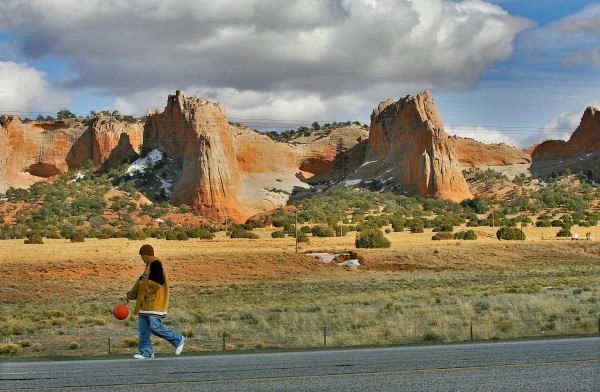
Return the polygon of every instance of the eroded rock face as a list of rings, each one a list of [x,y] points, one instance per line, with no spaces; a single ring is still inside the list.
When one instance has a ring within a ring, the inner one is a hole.
[[[0,193],[11,187],[19,188],[27,187],[36,182],[45,180],[64,173],[68,170],[68,166],[64,159],[68,151],[68,137],[60,130],[63,128],[47,130],[39,123],[23,124],[17,116],[1,116],[0,121]]]
[[[450,136],[449,141],[452,148],[461,168],[467,168],[491,166],[504,166],[521,164],[526,165],[531,164],[531,154],[525,151],[503,144],[485,144],[472,139]]]
[[[150,150],[157,148],[182,166],[182,178],[175,184],[171,198],[172,203],[176,205],[184,204],[195,207],[208,217],[220,220],[231,218],[237,221],[243,220],[248,213],[240,206],[237,195],[240,191],[240,180],[235,149],[235,143],[224,108],[220,105],[198,97],[187,99],[182,91],[177,91],[175,95],[170,95],[165,110],[161,113],[157,111],[148,114],[144,132],[144,147]]]
[[[19,188],[28,187],[35,182],[47,180],[82,166],[91,160],[96,169],[107,169],[118,166],[124,159],[139,151],[143,129],[141,124],[130,124],[114,120],[97,120],[92,123],[83,123],[74,121],[38,122],[23,123],[17,116],[3,116],[0,121],[0,193],[11,187]]]
[[[82,166],[91,160],[96,170],[106,170],[117,167],[125,160],[140,152],[140,147],[143,140],[143,123],[127,123],[110,117],[98,116],[90,121],[88,126],[78,135],[76,131],[69,134],[72,142],[72,146],[67,156],[67,161],[70,168],[77,168]]]
[[[365,162],[350,178],[376,179],[386,186],[395,188],[408,194],[457,201],[472,197],[462,173],[430,92],[426,91],[416,96],[408,96],[395,102],[391,99],[381,103],[371,116],[371,129],[366,151]]]
[[[592,152],[600,148],[600,110],[589,106],[585,111],[578,127],[571,136],[568,141],[558,140],[551,140],[545,141],[534,147],[532,153],[532,159],[535,161],[542,161],[553,160],[571,157],[579,154]]]
[[[353,124],[344,126],[313,131],[311,135],[298,137],[291,142],[291,146],[297,154],[297,164],[303,179],[311,183],[317,183],[330,180],[337,180],[344,177],[358,168],[364,160],[366,141],[368,137],[368,131],[359,125]],[[344,152],[344,164],[336,168],[335,161],[339,146]]]

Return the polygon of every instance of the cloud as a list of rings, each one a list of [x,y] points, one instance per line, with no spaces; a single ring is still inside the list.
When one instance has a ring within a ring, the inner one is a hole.
[[[589,61],[594,68],[600,70],[600,47],[596,47],[583,50],[579,50],[561,60],[561,65],[568,67],[573,67],[584,63]]]
[[[539,143],[545,140],[561,140],[568,141],[573,133],[579,125],[585,109],[590,106],[593,107],[600,108],[600,99],[596,99],[585,103],[584,105],[577,110],[573,111],[567,111],[560,113],[549,121],[534,135],[525,140],[525,143],[529,146]]]
[[[566,67],[572,67],[581,65],[589,61],[595,69],[600,69],[600,48],[597,44],[600,31],[600,4],[593,4],[586,7],[581,11],[569,16],[558,22],[551,24],[549,30],[554,30],[554,33],[559,32],[558,42],[563,42],[564,45],[570,48],[577,48],[576,50],[572,50],[561,58],[561,64]]]
[[[505,132],[491,128],[478,126],[456,126],[452,127],[447,127],[446,131],[449,135],[453,135],[465,138],[470,138],[486,144],[498,144],[503,143],[510,146],[518,146],[519,144],[516,140],[505,133]]]
[[[65,59],[73,75],[64,87],[88,88],[121,98],[116,104],[137,112],[145,109],[134,104],[144,91],[173,91],[178,88],[212,91],[219,100],[232,99],[232,105],[238,105],[234,95],[261,97],[268,100],[256,106],[257,114],[271,110],[287,110],[310,106],[315,103],[336,105],[336,96],[375,98],[370,105],[388,97],[405,95],[408,89],[442,88],[463,90],[477,84],[482,73],[512,55],[516,34],[534,25],[528,19],[512,16],[499,7],[479,0],[454,1],[440,0],[317,0],[293,1],[278,0],[254,1],[134,0],[123,2],[56,0],[25,0],[0,3],[0,14],[12,16],[0,22],[0,31],[10,29],[21,41],[20,52],[26,58],[37,59],[52,55]],[[314,108],[302,117],[318,115],[324,108]],[[249,116],[255,114],[248,108],[241,110]]]
[[[559,22],[554,26],[569,34],[589,34],[587,33],[595,34],[600,33],[600,4],[591,4],[579,12],[568,17]]]
[[[16,112],[43,111],[48,111],[54,113],[59,109],[71,102],[69,97],[54,90],[46,79],[46,74],[26,64],[21,64],[13,62],[4,62],[0,61],[0,112],[7,112],[12,113]]]

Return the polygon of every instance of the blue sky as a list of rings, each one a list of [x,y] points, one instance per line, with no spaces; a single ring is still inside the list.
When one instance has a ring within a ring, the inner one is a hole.
[[[147,109],[164,108],[167,96],[177,89],[223,103],[231,120],[266,129],[293,128],[316,121],[325,122],[355,120],[369,124],[371,111],[383,100],[431,90],[448,133],[472,138],[488,143],[505,143],[525,148],[546,139],[567,138],[576,127],[586,106],[600,107],[600,1],[435,0],[223,0],[218,2],[197,0],[130,0],[126,2],[98,0],[5,0],[0,5],[0,113],[53,113],[65,107],[83,116],[93,110],[119,110],[122,114],[143,115]]]

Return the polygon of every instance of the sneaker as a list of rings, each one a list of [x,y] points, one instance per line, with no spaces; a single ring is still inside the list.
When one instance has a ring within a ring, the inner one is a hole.
[[[150,359],[154,358],[154,354],[149,355],[151,356],[147,356],[140,354],[135,354],[133,357],[136,359]]]
[[[181,343],[177,347],[175,353],[175,355],[180,355],[183,350],[185,341],[185,337],[182,337]]]

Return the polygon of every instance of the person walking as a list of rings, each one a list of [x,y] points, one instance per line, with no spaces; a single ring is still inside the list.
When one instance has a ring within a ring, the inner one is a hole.
[[[133,356],[137,359],[145,359],[154,358],[154,353],[151,341],[151,333],[166,340],[176,349],[174,354],[179,355],[183,350],[185,339],[182,335],[172,331],[162,324],[162,320],[167,314],[169,299],[169,290],[167,277],[160,260],[154,256],[154,250],[151,245],[145,244],[139,249],[139,254],[146,265],[144,272],[136,282],[133,287],[127,294],[127,300],[136,300],[134,314],[138,316],[139,353]]]

